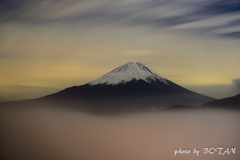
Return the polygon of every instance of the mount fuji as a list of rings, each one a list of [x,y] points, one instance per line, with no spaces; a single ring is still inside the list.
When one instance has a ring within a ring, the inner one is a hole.
[[[90,106],[94,108],[103,109],[113,109],[113,110],[121,108],[129,109],[130,108],[146,109],[165,108],[169,107],[173,105],[184,105],[199,106],[207,102],[214,100],[215,99],[204,95],[193,92],[178,85],[165,78],[147,67],[143,63],[129,62],[115,69],[99,78],[92,81],[84,85],[67,88],[57,93],[40,98],[38,100],[46,100],[66,102],[75,102],[81,106]]]

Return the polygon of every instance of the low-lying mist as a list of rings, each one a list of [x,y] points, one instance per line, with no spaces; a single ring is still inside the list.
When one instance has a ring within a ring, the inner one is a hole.
[[[238,160],[240,157],[240,126],[240,113],[223,110],[204,110],[182,111],[173,111],[151,112],[131,114],[127,114],[116,116],[107,116],[88,114],[62,108],[45,106],[31,107],[15,107],[8,107],[0,108],[0,159],[7,160],[170,160],[174,159],[179,160],[191,160],[195,159],[204,160]],[[204,154],[204,147],[223,147],[223,151],[228,148],[236,148],[236,152],[229,155],[225,152],[224,156],[217,151],[212,154]],[[190,154],[177,154],[174,156],[175,150],[180,149],[190,149]],[[192,152],[194,148],[200,150],[198,156]]]

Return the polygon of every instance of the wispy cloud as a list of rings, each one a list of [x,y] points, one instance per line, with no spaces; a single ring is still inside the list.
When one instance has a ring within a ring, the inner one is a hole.
[[[205,0],[197,0],[193,1],[189,0],[131,0],[129,1],[125,0],[121,1],[111,0],[80,0],[82,1],[72,0],[67,1],[65,0],[58,1],[54,0],[46,1],[35,0],[37,1],[2,0],[1,4],[1,22],[12,21],[16,21],[21,23],[40,24],[50,23],[77,24],[87,23],[96,24],[115,24],[127,26],[143,26],[156,27],[160,29],[163,28],[173,27],[181,25],[186,25],[186,30],[195,31],[195,29],[197,34],[200,29],[202,33],[208,33],[215,29],[236,26],[240,26],[239,20],[240,10],[240,0],[234,0],[229,1],[225,0],[213,0],[209,1]],[[218,34],[224,37],[230,37],[235,38],[239,36],[238,31],[230,33],[229,32]],[[209,19],[222,19],[221,24],[214,25],[217,22],[213,21],[205,22]],[[213,25],[211,29],[204,27],[199,27],[206,24]],[[236,18],[229,21],[228,16],[230,18],[234,16],[239,16]],[[194,26],[195,23],[200,23],[200,26]],[[192,25],[192,28],[188,28],[187,25]],[[219,35],[216,33],[212,33],[212,35]]]

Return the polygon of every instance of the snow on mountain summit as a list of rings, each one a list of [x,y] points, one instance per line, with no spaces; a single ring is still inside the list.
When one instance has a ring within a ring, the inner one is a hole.
[[[108,85],[112,85],[123,84],[129,82],[133,80],[143,80],[147,82],[148,83],[152,83],[152,81],[159,81],[165,83],[163,84],[168,84],[167,81],[168,80],[157,73],[147,67],[143,64],[138,62],[129,62],[115,69],[99,78],[88,83],[88,84],[93,85],[98,85],[98,84],[102,85],[103,84]]]

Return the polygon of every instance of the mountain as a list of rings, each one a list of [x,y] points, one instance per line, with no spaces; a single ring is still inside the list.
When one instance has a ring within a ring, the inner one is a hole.
[[[235,109],[240,110],[240,94],[237,95],[232,97],[224,98],[219,100],[215,100],[207,103],[201,106],[202,108],[206,108],[206,107],[210,108],[211,107],[215,108],[230,109]]]
[[[213,98],[193,92],[182,87],[174,83],[155,72],[147,67],[141,63],[129,62],[115,69],[99,78],[88,83],[84,85],[67,88],[57,93],[40,98],[38,100],[46,100],[68,102],[78,102],[84,104],[85,106],[89,106],[100,109],[105,108],[109,109],[130,108],[139,108],[143,109],[150,108],[165,108],[170,106],[179,104],[184,105],[198,106],[210,101],[214,100]]]

